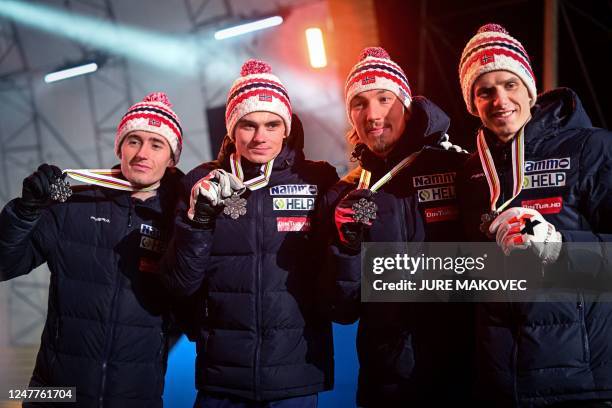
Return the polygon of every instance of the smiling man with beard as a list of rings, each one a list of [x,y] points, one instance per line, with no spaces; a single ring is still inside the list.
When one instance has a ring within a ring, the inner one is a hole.
[[[406,75],[382,48],[366,48],[348,76],[345,87],[346,112],[351,126],[348,137],[354,148],[353,156],[360,165],[340,181],[326,196],[327,217],[334,220],[337,234],[331,248],[336,284],[334,318],[341,323],[351,323],[359,319],[357,346],[360,365],[357,398],[358,405],[363,407],[404,406],[409,403],[433,405],[439,402],[464,400],[466,393],[460,372],[467,367],[469,351],[462,345],[470,343],[457,333],[466,332],[456,326],[464,323],[462,309],[445,304],[387,303],[361,303],[361,242],[411,242],[460,240],[454,185],[455,172],[468,156],[449,144],[447,133],[450,120],[442,110],[426,98],[412,95]],[[357,221],[360,201],[373,209],[368,219]],[[378,182],[390,175],[394,176],[386,182]]]

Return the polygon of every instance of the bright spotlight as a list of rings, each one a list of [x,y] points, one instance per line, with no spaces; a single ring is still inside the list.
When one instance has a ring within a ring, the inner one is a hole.
[[[46,83],[50,83],[90,73],[97,71],[98,65],[94,62],[92,62],[57,71],[45,75],[44,80]]]
[[[217,40],[221,40],[251,32],[268,28],[280,25],[283,21],[283,18],[280,16],[275,16],[239,25],[220,30],[214,33],[214,38]]]
[[[327,66],[327,61],[323,37],[321,29],[317,28],[308,28],[305,32],[306,36],[308,49],[309,53],[310,63],[313,68],[322,68]]]

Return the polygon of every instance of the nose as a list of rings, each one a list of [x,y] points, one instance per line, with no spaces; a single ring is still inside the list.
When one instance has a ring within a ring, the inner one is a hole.
[[[497,91],[493,102],[495,107],[502,107],[508,104],[510,100],[509,101],[508,93],[504,90],[502,89]]]
[[[151,151],[151,147],[147,144],[149,143],[142,143],[136,153],[135,158],[140,159],[146,159]]]
[[[373,123],[378,121],[382,119],[383,118],[382,109],[371,102],[366,109],[366,118],[368,122],[369,123]]]
[[[263,127],[257,127],[254,135],[252,141],[256,143],[261,143],[265,142],[265,132]]]

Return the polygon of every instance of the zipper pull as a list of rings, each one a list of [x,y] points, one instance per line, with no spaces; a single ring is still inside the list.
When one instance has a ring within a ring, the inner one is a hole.
[[[131,227],[132,225],[132,206],[133,202],[131,198],[130,197],[130,201],[128,213],[128,227]]]

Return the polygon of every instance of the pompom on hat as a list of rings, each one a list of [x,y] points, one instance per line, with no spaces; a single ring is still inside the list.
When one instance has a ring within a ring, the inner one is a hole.
[[[126,135],[134,131],[145,131],[155,133],[165,138],[168,142],[172,152],[175,166],[178,163],[182,149],[182,140],[183,134],[179,118],[172,109],[172,105],[168,99],[167,95],[161,91],[148,94],[142,101],[131,106],[118,125],[115,140],[115,153],[119,158],[121,144]]]
[[[368,47],[362,51],[358,62],[351,70],[347,78],[345,85],[345,102],[347,111],[347,115],[350,122],[350,103],[354,96],[362,92],[377,89],[392,91],[407,108],[411,105],[412,95],[409,83],[404,72],[390,57],[386,50],[380,47]]]
[[[528,55],[521,43],[510,35],[506,29],[500,25],[490,23],[482,26],[466,45],[462,54],[459,66],[459,77],[463,95],[468,111],[472,114],[478,116],[473,101],[473,86],[478,77],[486,73],[499,70],[508,71],[518,76],[526,86],[531,99],[530,106],[535,104],[537,93],[535,78]]]
[[[271,73],[272,69],[268,63],[258,60],[250,59],[243,64],[240,77],[234,81],[227,98],[225,118],[226,128],[229,136],[233,141],[235,124],[244,116],[250,113],[260,111],[270,112],[278,115],[283,119],[285,126],[285,135],[290,135],[292,111],[290,99],[286,89],[278,77]]]

